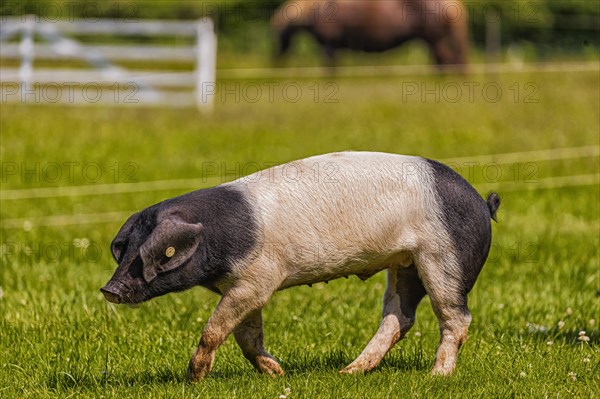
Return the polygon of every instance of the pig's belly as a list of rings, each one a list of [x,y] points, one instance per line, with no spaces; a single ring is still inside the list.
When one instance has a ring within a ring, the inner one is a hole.
[[[300,264],[292,262],[287,267],[288,273],[280,288],[283,289],[294,286],[318,283],[349,276],[354,275],[364,280],[383,270],[393,267],[408,267],[412,265],[412,255],[409,251],[401,250],[383,254],[368,254],[358,255],[352,258],[342,260],[336,259],[325,259],[311,263]]]

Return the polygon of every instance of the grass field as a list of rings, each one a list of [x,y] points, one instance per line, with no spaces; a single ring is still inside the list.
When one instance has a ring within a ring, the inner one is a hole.
[[[271,102],[264,82],[225,82],[233,94],[217,98],[216,112],[203,117],[194,110],[2,105],[1,129],[2,185],[2,266],[0,285],[0,398],[160,398],[208,397],[221,398],[361,398],[477,398],[481,397],[590,398],[600,392],[599,219],[599,76],[597,72],[552,73],[457,77],[391,77],[287,81],[274,88]],[[449,161],[483,193],[495,188],[504,199],[493,232],[493,252],[468,300],[473,317],[469,339],[461,351],[456,373],[447,379],[429,376],[438,342],[437,323],[426,298],[419,307],[415,326],[375,371],[366,375],[340,375],[336,372],[357,356],[378,326],[385,278],[382,273],[363,283],[355,277],[278,292],[264,311],[266,345],[287,373],[276,380],[256,373],[231,338],[218,351],[213,372],[202,382],[191,386],[185,379],[185,366],[219,297],[201,288],[152,300],[136,310],[107,303],[98,290],[110,277],[115,266],[108,245],[128,214],[169,197],[234,178],[246,172],[314,154],[351,149],[414,154]],[[188,178],[172,189],[165,182],[144,190],[146,182]],[[251,83],[265,89],[256,102],[249,102]],[[301,96],[281,91],[286,84],[301,88]],[[524,152],[577,147],[568,153]],[[580,340],[582,329],[590,341]]]

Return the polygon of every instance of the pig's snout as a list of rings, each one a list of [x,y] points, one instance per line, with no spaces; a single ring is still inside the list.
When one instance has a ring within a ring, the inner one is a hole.
[[[104,286],[100,290],[106,299],[108,301],[116,304],[123,303],[126,296],[126,292],[130,291],[125,286],[125,285],[119,282],[110,281]]]

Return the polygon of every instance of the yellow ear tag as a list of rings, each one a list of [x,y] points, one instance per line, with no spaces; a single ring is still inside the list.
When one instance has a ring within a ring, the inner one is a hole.
[[[170,258],[175,254],[175,248],[171,246],[166,249],[165,255]]]

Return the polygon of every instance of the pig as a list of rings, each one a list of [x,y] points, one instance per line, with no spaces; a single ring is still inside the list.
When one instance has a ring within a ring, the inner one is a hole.
[[[381,323],[376,333],[359,356],[340,372],[345,373],[367,372],[375,368],[386,354],[414,326],[416,309],[424,295],[429,295],[433,310],[438,320],[441,337],[432,373],[446,376],[454,370],[459,349],[466,339],[471,316],[467,307],[467,296],[487,258],[491,243],[491,219],[495,219],[500,200],[496,193],[490,193],[486,202],[467,181],[450,168],[436,161],[414,156],[369,152],[339,152],[311,157],[272,167],[215,187],[194,191],[153,205],[133,215],[125,222],[111,244],[111,251],[118,265],[112,279],[100,290],[111,303],[135,304],[169,293],[201,286],[221,295],[220,302],[206,324],[188,367],[188,380],[199,381],[211,370],[217,349],[232,332],[246,358],[261,372],[273,375],[284,375],[280,364],[264,349],[262,309],[276,291],[295,286],[312,284],[355,275],[364,280],[383,270],[387,271]]]

